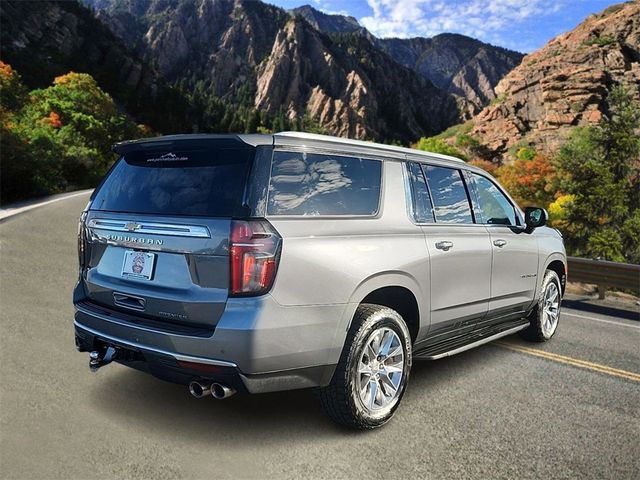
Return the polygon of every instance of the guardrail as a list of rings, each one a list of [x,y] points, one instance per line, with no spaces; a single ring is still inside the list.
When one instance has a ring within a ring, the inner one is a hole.
[[[609,261],[588,259],[573,257],[568,257],[568,281],[579,282],[597,285],[600,299],[605,299],[606,287],[631,290],[640,294],[640,265],[622,263]]]

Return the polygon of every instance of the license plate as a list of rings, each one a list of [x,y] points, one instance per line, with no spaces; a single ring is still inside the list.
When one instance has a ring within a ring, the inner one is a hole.
[[[143,252],[132,250],[125,250],[122,271],[122,276],[128,278],[134,278],[146,280],[151,280],[153,274],[156,255],[152,253]]]

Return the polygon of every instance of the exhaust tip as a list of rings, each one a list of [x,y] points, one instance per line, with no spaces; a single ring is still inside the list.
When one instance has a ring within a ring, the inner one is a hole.
[[[219,400],[227,398],[235,394],[236,390],[230,387],[228,387],[218,383],[213,383],[211,386],[211,393],[214,398]]]
[[[189,393],[196,398],[202,398],[207,395],[211,393],[211,385],[202,384],[196,381],[192,381],[189,385]]]

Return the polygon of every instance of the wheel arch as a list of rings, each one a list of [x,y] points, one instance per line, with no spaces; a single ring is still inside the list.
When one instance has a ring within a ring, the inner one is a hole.
[[[409,330],[413,343],[418,337],[421,325],[421,314],[424,310],[424,298],[417,281],[412,277],[402,272],[386,272],[372,276],[365,280],[356,288],[349,301],[349,306],[345,313],[346,321],[342,323],[346,325],[345,332],[349,329],[352,320],[359,305],[365,303],[377,304],[391,308],[399,313],[403,318]]]
[[[545,267],[543,271],[550,270],[554,271],[560,279],[562,290],[563,296],[566,287],[567,275],[567,261],[565,256],[559,253],[553,254],[548,257],[545,263]]]

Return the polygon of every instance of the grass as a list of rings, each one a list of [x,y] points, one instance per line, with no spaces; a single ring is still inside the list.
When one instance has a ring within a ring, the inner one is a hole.
[[[612,44],[616,42],[615,38],[614,38],[610,36],[602,36],[604,37],[599,37],[587,40],[583,42],[583,45],[591,46],[595,45],[602,46],[606,46]]]

